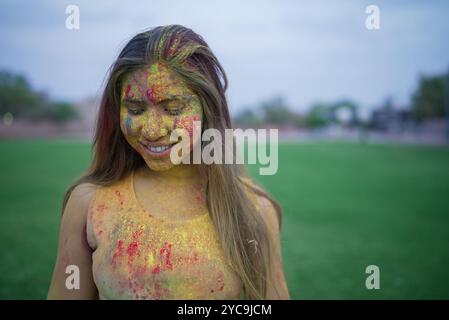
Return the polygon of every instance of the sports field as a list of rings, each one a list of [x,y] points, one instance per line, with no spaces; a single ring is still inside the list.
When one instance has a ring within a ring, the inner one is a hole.
[[[449,147],[408,146],[317,142],[313,143],[281,144],[279,150],[279,172],[274,176],[257,176],[255,166],[250,171],[281,203],[285,211],[282,239],[285,270],[291,295],[293,299],[380,299],[449,298]],[[65,189],[88,165],[90,156],[90,145],[80,142],[63,140],[53,141],[36,140],[32,141],[0,141],[0,299],[45,299],[56,252],[61,202]],[[367,290],[365,286],[365,267],[376,264],[380,269],[380,290]]]

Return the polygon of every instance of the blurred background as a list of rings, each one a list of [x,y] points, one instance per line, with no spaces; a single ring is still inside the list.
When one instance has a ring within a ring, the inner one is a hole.
[[[107,70],[127,41],[138,32],[158,25],[182,24],[202,35],[222,63],[229,79],[228,98],[235,128],[279,128],[279,170],[275,176],[258,176],[257,166],[249,166],[250,173],[284,206],[285,214],[281,240],[285,271],[291,296],[295,299],[449,299],[449,81],[449,3],[444,1],[230,1],[223,2],[203,1],[10,1],[0,0],[0,299],[45,299],[56,255],[61,205],[65,189],[89,166],[91,141],[99,103]],[[380,290],[368,290],[365,285],[367,265],[377,265],[380,270]],[[79,9],[79,28],[73,27],[73,6]]]

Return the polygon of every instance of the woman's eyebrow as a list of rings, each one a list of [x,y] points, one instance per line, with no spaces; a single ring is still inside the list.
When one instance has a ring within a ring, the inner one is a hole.
[[[158,101],[158,104],[164,104],[164,103],[176,100],[181,101],[187,100],[188,101],[194,96],[190,95],[171,95],[169,96],[163,97],[162,99]]]
[[[192,95],[171,95],[163,97],[162,98],[158,100],[157,105],[163,105],[169,102],[174,101],[185,101],[189,102],[193,97]],[[122,103],[126,104],[137,105],[144,105],[148,102],[142,99],[138,99],[127,97],[126,97],[122,99]]]
[[[144,100],[136,99],[129,98],[125,98],[121,101],[124,103],[133,104],[144,104],[145,102]]]

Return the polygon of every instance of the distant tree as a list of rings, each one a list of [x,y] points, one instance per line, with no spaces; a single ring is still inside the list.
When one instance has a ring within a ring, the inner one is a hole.
[[[10,112],[14,118],[40,119],[47,119],[56,122],[65,122],[79,117],[79,114],[73,105],[65,102],[53,102],[48,99],[47,95],[33,91],[29,83],[24,76],[11,73],[7,71],[0,71],[0,116]]]
[[[306,122],[308,126],[313,128],[318,127],[324,126],[328,124],[335,123],[340,123],[346,125],[352,125],[357,124],[357,111],[358,107],[357,104],[349,100],[343,100],[332,103],[319,103],[313,104],[310,108],[306,118]]]
[[[247,108],[245,108],[234,117],[233,121],[236,126],[239,126],[253,128],[257,127],[261,125],[263,120],[261,115],[257,115],[256,112],[251,109]]]
[[[262,109],[264,112],[264,121],[268,123],[272,123],[282,125],[284,125],[292,122],[294,115],[282,97],[276,97],[272,99],[261,104]]]
[[[53,103],[48,107],[45,110],[42,117],[58,123],[64,123],[69,121],[75,119],[79,118],[80,116],[79,112],[74,108],[72,104],[67,103],[63,102],[56,102],[58,103]]]
[[[417,120],[421,120],[435,118],[441,118],[445,116],[447,112],[445,109],[444,104],[445,77],[448,77],[447,73],[442,75],[425,77],[424,75],[420,78],[418,86],[412,97],[412,111],[414,116]]]
[[[315,128],[324,126],[332,120],[332,115],[330,107],[328,105],[320,103],[318,103],[311,106],[308,113],[307,114],[305,121],[308,127]]]
[[[357,114],[358,106],[355,102],[348,100],[342,100],[337,102],[330,105],[330,110],[332,121],[346,125],[355,125],[358,123]]]
[[[0,71],[0,115],[9,112],[15,116],[24,116],[28,113],[31,113],[39,108],[41,103],[41,99],[39,95],[32,91],[28,82],[22,75],[15,75],[6,71]]]

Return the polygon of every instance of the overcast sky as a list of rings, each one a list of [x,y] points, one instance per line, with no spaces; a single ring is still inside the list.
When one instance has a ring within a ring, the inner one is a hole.
[[[24,74],[36,89],[47,91],[51,97],[76,101],[101,93],[103,82],[108,68],[126,42],[138,31],[159,25],[181,24],[191,28],[204,37],[223,65],[231,83],[227,93],[232,111],[248,106],[253,106],[276,95],[282,95],[295,110],[304,110],[313,102],[350,98],[368,109],[380,103],[388,96],[392,96],[398,104],[406,104],[420,74],[437,74],[449,69],[449,1],[242,1],[192,1],[11,1],[0,0],[0,68]],[[375,3],[380,9],[380,30],[365,29],[365,7]],[[80,9],[80,30],[66,30],[66,5],[77,4]]]

